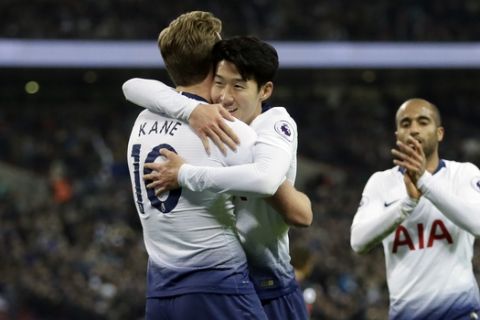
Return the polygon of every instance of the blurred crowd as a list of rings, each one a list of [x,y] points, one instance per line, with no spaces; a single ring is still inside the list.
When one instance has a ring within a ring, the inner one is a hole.
[[[50,0],[2,0],[0,4],[0,38],[44,38],[103,39],[155,39],[159,31],[164,27],[177,15],[186,11],[195,10],[211,11],[224,21],[224,35],[229,36],[241,34],[254,34],[265,40],[277,40],[354,41],[475,41],[480,39],[479,23],[480,3],[475,0],[416,1],[410,0],[402,1],[400,6],[397,2],[377,0],[366,3],[346,0],[305,0],[301,1],[287,0],[254,0],[237,2],[233,1],[227,3],[219,0],[203,0],[199,6],[199,0],[185,0],[165,3],[151,0],[106,0],[102,1],[88,0],[79,1],[71,0],[58,1]]]
[[[118,86],[110,88],[119,96],[115,103],[82,103],[82,97],[70,96],[71,103],[60,102],[39,106],[34,103],[22,104],[22,116],[14,103],[0,109],[0,289],[0,319],[139,319],[143,318],[146,258],[140,223],[133,202],[126,164],[126,146],[131,126],[139,109],[124,103]],[[354,254],[349,245],[349,228],[366,180],[375,171],[392,167],[390,149],[393,142],[393,118],[395,110],[403,100],[417,94],[429,98],[438,104],[443,113],[447,136],[440,153],[446,159],[465,160],[480,164],[480,137],[477,129],[480,118],[479,96],[462,93],[454,94],[455,86],[443,91],[440,83],[433,83],[430,91],[416,92],[401,86],[373,86],[368,83],[358,84],[345,75],[344,85],[315,85],[317,89],[303,92],[295,86],[307,87],[308,75],[299,83],[292,80],[304,73],[292,71],[279,77],[275,104],[286,105],[298,124],[300,132],[298,186],[311,197],[314,211],[314,224],[309,229],[291,229],[292,263],[303,288],[314,320],[340,320],[385,319],[388,305],[383,250],[379,247],[365,257]],[[334,74],[340,75],[349,72],[332,71],[323,73],[322,81],[329,82]],[[476,272],[480,277],[480,260],[475,259]],[[419,81],[422,77],[414,72],[410,81]]]
[[[2,176],[0,187],[0,249],[2,258],[0,264],[0,319],[134,319],[143,313],[146,257],[140,228],[132,201],[124,152],[126,148],[126,130],[114,117],[115,112],[86,110],[84,106],[77,105],[67,111],[61,106],[47,110],[27,107],[23,116],[19,117],[14,108],[4,108],[0,114]],[[4,171],[17,170],[11,178]],[[126,125],[129,119],[121,119]],[[30,200],[39,194],[35,201]]]

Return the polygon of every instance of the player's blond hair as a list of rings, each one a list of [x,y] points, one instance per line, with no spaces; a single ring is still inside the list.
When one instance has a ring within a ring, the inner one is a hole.
[[[205,79],[208,74],[213,67],[212,57],[211,52],[214,44],[220,40],[220,33],[222,29],[222,21],[209,12],[197,11],[193,11],[181,15],[170,23],[168,27],[162,30],[158,38],[158,44],[167,70],[173,82],[177,85],[186,86],[198,83]]]

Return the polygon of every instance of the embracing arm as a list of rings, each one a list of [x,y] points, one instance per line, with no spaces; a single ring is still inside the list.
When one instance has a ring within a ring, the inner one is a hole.
[[[253,163],[238,165],[234,163],[226,163],[231,167],[219,168],[195,167],[187,165],[182,166],[179,176],[179,183],[191,190],[198,191],[207,189],[218,192],[227,192],[237,195],[244,195],[264,197],[273,195],[284,180],[295,158],[297,141],[297,134],[296,125],[284,108],[275,107],[269,110],[256,118],[250,126],[256,130],[257,138],[252,150],[253,154]]]
[[[253,163],[238,165],[227,167],[202,167],[185,164],[181,166],[178,177],[178,181],[180,185],[194,191],[199,191],[208,190],[221,193],[226,192],[237,195],[266,197],[264,196],[272,196],[277,190],[280,185],[285,179],[285,175],[290,165],[291,154],[285,150],[269,144],[263,143],[257,143],[254,147],[254,152],[255,158]]]
[[[173,118],[188,122],[190,115],[196,106],[200,104],[200,102],[196,100],[188,98],[178,93],[172,88],[159,81],[155,80],[136,78],[132,78],[124,83],[122,87],[125,98],[129,101],[137,105],[148,109],[153,112],[165,114]]]
[[[161,113],[180,120],[187,122],[200,138],[207,152],[210,153],[209,137],[219,148],[225,155],[227,151],[226,146],[235,151],[240,140],[233,130],[225,123],[224,119],[233,121],[234,117],[224,108],[219,104],[206,104],[194,99],[189,98],[179,93],[172,88],[159,81],[139,78],[134,78],[125,82],[122,87],[126,99],[155,113]]]

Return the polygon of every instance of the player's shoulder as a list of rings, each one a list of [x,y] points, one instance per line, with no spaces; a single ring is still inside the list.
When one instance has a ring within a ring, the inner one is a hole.
[[[145,109],[139,113],[135,121],[134,126],[135,127],[141,126],[148,122],[149,123],[153,123],[154,126],[158,126],[160,122],[166,122],[171,123],[169,122],[179,123],[183,124],[185,128],[189,128],[188,123],[180,119],[176,119],[166,115],[165,114],[155,113],[147,109]]]
[[[290,122],[291,124],[296,125],[296,124],[293,118],[291,117],[286,108],[279,106],[275,106],[277,107],[272,107],[268,109],[263,112],[255,119],[253,123],[258,122],[256,123],[270,122],[282,120]]]
[[[147,109],[144,110],[142,110],[137,116],[134,123],[134,128],[139,126],[142,123],[151,119],[152,119],[152,115],[154,114]]]
[[[213,143],[210,158],[220,163],[224,166],[237,165],[241,164],[250,163],[253,161],[253,155],[252,148],[257,140],[257,133],[245,123],[237,119],[233,121],[229,121],[225,120],[225,123],[236,133],[240,140],[240,143],[237,147],[236,153],[227,148],[227,153],[223,154],[218,147]]]
[[[283,116],[290,117],[290,115],[285,107],[279,106],[274,106],[276,107],[271,107],[264,111],[262,114],[266,114],[279,116]]]
[[[462,179],[469,178],[473,177],[475,179],[480,180],[480,169],[474,164],[470,162],[461,162],[450,160],[442,160],[442,163],[445,168],[446,174],[450,177],[454,179]]]
[[[224,155],[216,145],[212,143],[212,147],[211,152],[209,158],[219,163],[223,166],[228,166],[244,164],[253,162],[253,155],[252,148],[257,140],[257,133],[245,123],[239,120],[232,121],[225,121],[228,126],[235,131],[235,132],[240,139],[240,143],[237,147],[237,149],[235,152],[227,148],[227,153]]]
[[[474,170],[478,171],[479,170],[477,166],[474,164],[470,162],[460,162],[452,160],[448,160],[442,159],[443,164],[447,169],[452,170],[466,170],[471,171],[469,170]]]
[[[403,174],[398,166],[397,166],[384,170],[375,172],[371,175],[369,179],[369,183],[382,184],[382,185],[386,184],[393,183],[397,180],[402,177]]]
[[[163,114],[155,113],[147,109],[145,109],[138,114],[137,119],[138,120],[156,120],[169,118],[169,117]]]
[[[230,121],[224,120],[227,125],[233,130],[235,131],[235,132],[240,138],[242,140],[249,139],[247,140],[253,139],[255,140],[257,135],[255,131],[249,126],[243,122],[237,119],[233,120],[235,121]]]
[[[465,184],[470,184],[475,191],[480,192],[480,169],[474,164],[470,162],[460,162],[449,160],[442,160],[445,167],[445,174],[441,176],[451,180],[455,185],[462,186]]]
[[[282,107],[274,107],[265,111],[261,114],[251,123],[251,127],[261,136],[277,136],[277,134],[291,143],[297,139],[297,126],[294,120],[288,113],[286,109]]]

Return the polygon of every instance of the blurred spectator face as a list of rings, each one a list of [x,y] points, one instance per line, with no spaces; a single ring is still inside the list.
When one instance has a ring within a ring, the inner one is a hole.
[[[268,84],[259,88],[257,82],[252,79],[247,80],[243,78],[234,64],[225,60],[223,60],[218,63],[213,86],[211,91],[212,99],[215,103],[222,103],[225,108],[235,117],[249,125],[261,112],[261,106],[262,102],[270,97],[271,93],[271,88]]]

